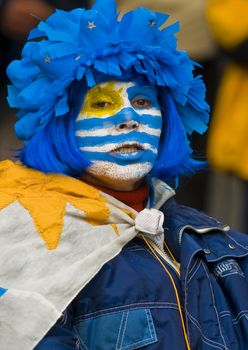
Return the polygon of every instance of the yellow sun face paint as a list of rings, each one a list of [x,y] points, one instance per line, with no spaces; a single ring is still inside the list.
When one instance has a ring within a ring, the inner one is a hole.
[[[80,114],[82,114],[87,118],[95,117],[112,116],[118,112],[124,105],[124,101],[121,95],[123,88],[115,89],[115,82],[110,82],[103,86],[98,85],[90,90],[88,92],[85,97],[84,104]]]

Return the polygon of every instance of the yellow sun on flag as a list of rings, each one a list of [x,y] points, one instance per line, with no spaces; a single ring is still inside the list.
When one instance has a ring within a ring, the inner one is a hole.
[[[76,179],[67,176],[56,174],[46,174],[9,161],[4,161],[0,163],[0,210],[17,201],[28,211],[32,218],[35,226],[38,232],[43,239],[48,249],[55,249],[58,245],[63,227],[64,216],[66,208],[66,204],[69,203],[84,213],[84,220],[95,225],[100,225],[108,219],[109,215],[109,211],[106,200],[101,195],[100,191]]]

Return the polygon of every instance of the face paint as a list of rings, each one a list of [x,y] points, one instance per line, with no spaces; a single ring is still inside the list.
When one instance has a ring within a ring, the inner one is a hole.
[[[154,164],[157,157],[159,141],[162,125],[162,117],[160,107],[158,103],[156,88],[152,86],[139,84],[132,82],[109,82],[99,84],[88,91],[85,97],[83,106],[75,122],[76,138],[77,145],[86,158],[92,162],[91,166],[87,168],[87,173],[93,176],[105,184],[113,184],[115,187],[122,184],[135,183],[140,180],[150,172]]]
[[[94,117],[98,116],[99,117],[103,117],[107,115],[110,116],[114,115],[118,110],[124,106],[124,102],[121,96],[122,88],[115,90],[115,86],[114,82],[109,82],[104,86],[100,85],[100,84],[90,90],[86,95],[83,107],[80,114],[81,114],[86,118]]]

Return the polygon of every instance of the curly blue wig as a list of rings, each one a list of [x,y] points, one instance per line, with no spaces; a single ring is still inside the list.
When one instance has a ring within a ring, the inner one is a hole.
[[[127,13],[119,21],[114,0],[97,0],[91,10],[76,9],[69,12],[58,10],[45,21],[40,22],[37,28],[32,30],[24,47],[21,60],[15,61],[9,65],[7,73],[12,83],[9,87],[8,101],[11,107],[19,109],[17,116],[19,119],[15,125],[16,136],[26,143],[18,158],[26,165],[45,172],[58,172],[77,177],[90,163],[78,149],[75,141],[74,122],[86,91],[100,81],[134,79],[139,76],[145,77],[148,83],[158,87],[160,103],[163,113],[164,126],[161,138],[158,158],[153,169],[153,175],[159,178],[166,179],[192,173],[203,167],[203,163],[193,159],[192,152],[187,136],[194,131],[201,133],[206,132],[210,109],[205,101],[205,87],[200,77],[193,74],[195,63],[190,60],[186,52],[177,50],[175,33],[179,30],[178,22],[161,30],[160,28],[169,16],[161,13],[154,13],[144,7]]]

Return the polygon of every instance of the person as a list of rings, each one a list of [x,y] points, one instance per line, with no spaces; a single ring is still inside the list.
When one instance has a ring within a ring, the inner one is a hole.
[[[17,163],[7,160],[0,164],[1,273],[0,278],[0,348],[5,350],[34,349],[42,350],[97,349],[198,349],[245,349],[247,342],[247,280],[248,252],[247,235],[238,232],[196,210],[176,204],[173,189],[165,181],[172,185],[182,175],[193,173],[205,165],[193,158],[187,136],[194,131],[201,133],[205,130],[208,119],[208,106],[205,101],[205,89],[200,77],[193,74],[194,64],[185,52],[176,49],[177,24],[159,30],[168,16],[142,8],[129,12],[119,21],[114,0],[97,0],[91,10],[76,9],[70,12],[58,11],[32,31],[22,53],[21,60],[13,62],[7,70],[11,81],[8,99],[11,106],[19,109],[15,131],[24,144]]]
[[[154,12],[158,11],[170,14],[167,25],[179,20],[180,22],[180,31],[177,35],[178,39],[178,49],[187,51],[191,59],[196,61],[201,65],[195,68],[195,74],[201,74],[206,87],[206,100],[210,106],[211,111],[215,104],[215,98],[220,77],[218,64],[219,54],[216,44],[211,34],[206,16],[206,0],[200,0],[194,2],[190,2],[186,0],[131,0],[133,1],[117,0],[117,7],[120,11],[120,16],[126,12],[141,6],[147,7]],[[201,211],[205,211],[209,214],[213,212],[209,207],[209,196],[210,198],[212,172],[210,166],[208,168],[196,173],[189,177],[181,179],[181,185],[177,190],[177,200],[184,205],[191,206]],[[203,136],[193,132],[190,138],[190,142],[195,156],[202,160],[206,160],[206,150],[208,131]]]

